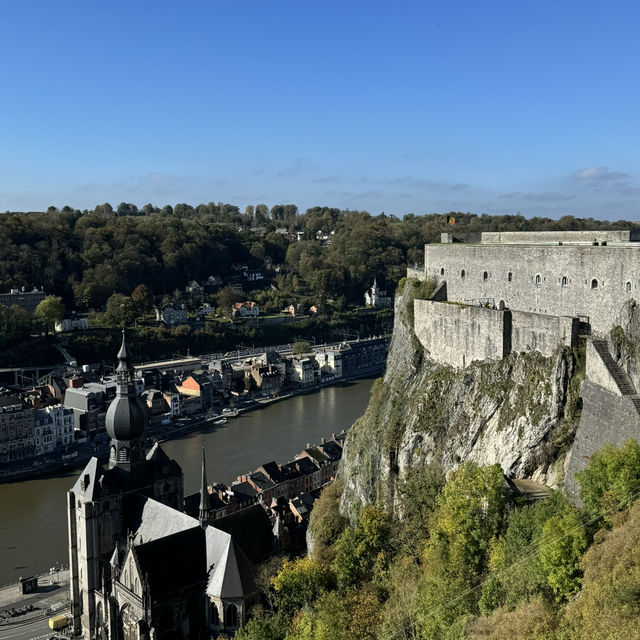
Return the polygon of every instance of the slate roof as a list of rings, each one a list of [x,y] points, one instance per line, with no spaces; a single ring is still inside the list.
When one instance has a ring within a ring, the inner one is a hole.
[[[342,456],[342,450],[341,446],[337,443],[330,440],[322,444],[317,448],[332,461],[339,460]]]
[[[84,497],[84,499],[93,501],[116,493],[118,489],[117,483],[109,472],[104,470],[96,457],[92,457],[78,477],[71,490],[75,495]]]
[[[288,479],[287,475],[283,472],[275,461],[271,461],[264,464],[259,467],[267,477],[277,484],[287,481]]]
[[[205,533],[199,526],[187,530],[178,532],[171,535],[136,546],[135,552],[142,575],[147,577],[152,600],[157,601],[171,594],[199,584],[204,585],[206,578],[206,570],[205,563],[197,559],[204,559],[206,554]]]
[[[255,571],[250,561],[239,545],[235,542],[230,534],[213,527],[207,527],[205,534],[206,538],[207,564],[209,568],[207,588],[207,595],[222,598],[241,598],[256,592],[255,579]]]
[[[272,553],[274,547],[270,521],[263,507],[256,504],[218,519],[213,523],[214,527],[232,535],[250,560],[255,564]]]
[[[141,544],[195,528],[199,528],[199,521],[164,504],[140,494],[133,494],[128,496],[125,505],[125,525],[134,535],[134,544]]]
[[[303,475],[310,475],[318,471],[319,465],[315,464],[313,460],[305,456],[294,461],[296,466]]]
[[[271,488],[275,487],[276,483],[272,480],[267,477],[264,473],[260,472],[253,472],[249,477],[251,482],[256,488],[259,492],[263,492]]]

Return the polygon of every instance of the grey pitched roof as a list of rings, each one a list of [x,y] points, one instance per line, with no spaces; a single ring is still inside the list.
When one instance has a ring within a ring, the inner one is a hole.
[[[135,494],[128,497],[125,508],[126,526],[134,535],[134,544],[142,544],[194,528],[199,527],[198,520],[157,501],[140,494]]]
[[[256,563],[272,553],[274,546],[273,536],[271,530],[271,524],[263,507],[259,505],[253,505],[214,521],[213,526],[232,535],[252,562]]]
[[[239,545],[235,542],[230,534],[213,527],[207,527],[206,532],[207,563],[209,570],[209,577],[207,587],[207,595],[222,598],[241,598],[256,592],[255,581],[255,571],[250,561]]]
[[[84,499],[92,501],[104,497],[113,493],[118,489],[110,476],[109,471],[105,472],[96,457],[92,457],[78,477],[72,488],[72,492],[78,496],[84,497]]]

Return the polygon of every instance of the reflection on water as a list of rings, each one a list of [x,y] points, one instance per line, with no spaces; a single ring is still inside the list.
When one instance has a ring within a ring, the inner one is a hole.
[[[372,378],[342,386],[325,388],[316,393],[296,397],[241,416],[202,433],[196,433],[163,444],[164,450],[182,466],[184,474],[185,493],[198,491],[201,449],[205,446],[209,482],[221,481],[228,484],[240,474],[245,473],[270,460],[287,462],[308,443],[318,442],[321,437],[349,427],[364,410],[368,402]],[[0,484],[0,585],[47,569],[57,563],[68,564],[67,545],[66,494],[80,471],[76,469],[64,475],[8,484]]]

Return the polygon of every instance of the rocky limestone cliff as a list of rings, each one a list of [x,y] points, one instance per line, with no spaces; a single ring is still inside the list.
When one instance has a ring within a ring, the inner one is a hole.
[[[558,487],[563,481],[565,457],[572,443],[580,415],[579,388],[584,375],[584,350],[560,349],[549,359],[536,352],[512,354],[502,360],[477,362],[460,371],[433,362],[427,358],[413,331],[413,298],[425,296],[423,284],[408,279],[396,301],[394,329],[385,376],[374,383],[370,403],[365,413],[349,431],[340,470],[345,486],[341,504],[342,512],[350,516],[360,504],[377,503],[400,514],[399,488],[406,470],[436,461],[447,471],[468,460],[483,464],[499,463],[508,476],[531,479]]]

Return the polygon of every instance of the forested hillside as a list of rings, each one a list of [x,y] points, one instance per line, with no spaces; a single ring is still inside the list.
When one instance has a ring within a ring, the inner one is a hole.
[[[190,280],[203,280],[212,275],[227,276],[234,262],[268,270],[271,293],[265,293],[262,304],[269,304],[269,296],[309,296],[315,299],[342,299],[344,303],[362,303],[363,292],[377,275],[379,287],[393,289],[408,263],[422,261],[424,243],[438,241],[440,232],[452,230],[445,215],[406,215],[402,220],[382,214],[373,216],[366,212],[315,207],[300,215],[295,205],[249,206],[242,214],[236,206],[218,203],[156,207],[149,204],[139,210],[133,204],[122,203],[115,209],[105,203],[88,212],[65,207],[38,213],[6,213],[0,216],[0,291],[13,287],[42,288],[49,294],[61,296],[67,307],[103,309],[113,292],[129,296],[139,284],[146,285],[153,296],[172,296],[176,290],[181,291]],[[628,228],[630,223],[622,221],[614,223],[568,217],[559,220],[455,213],[455,231]]]
[[[286,562],[269,580],[261,580],[269,605],[235,636],[236,640],[364,640],[509,639],[568,640],[579,638],[620,639],[637,638],[640,615],[637,594],[640,587],[640,496],[640,447],[632,440],[619,450],[609,446],[595,456],[580,477],[584,507],[579,510],[556,491],[534,505],[515,500],[506,485],[500,467],[465,463],[445,478],[435,465],[413,470],[404,478],[402,520],[377,506],[362,507],[352,527],[338,513],[341,484],[326,489],[312,513],[313,552],[309,558]]]

